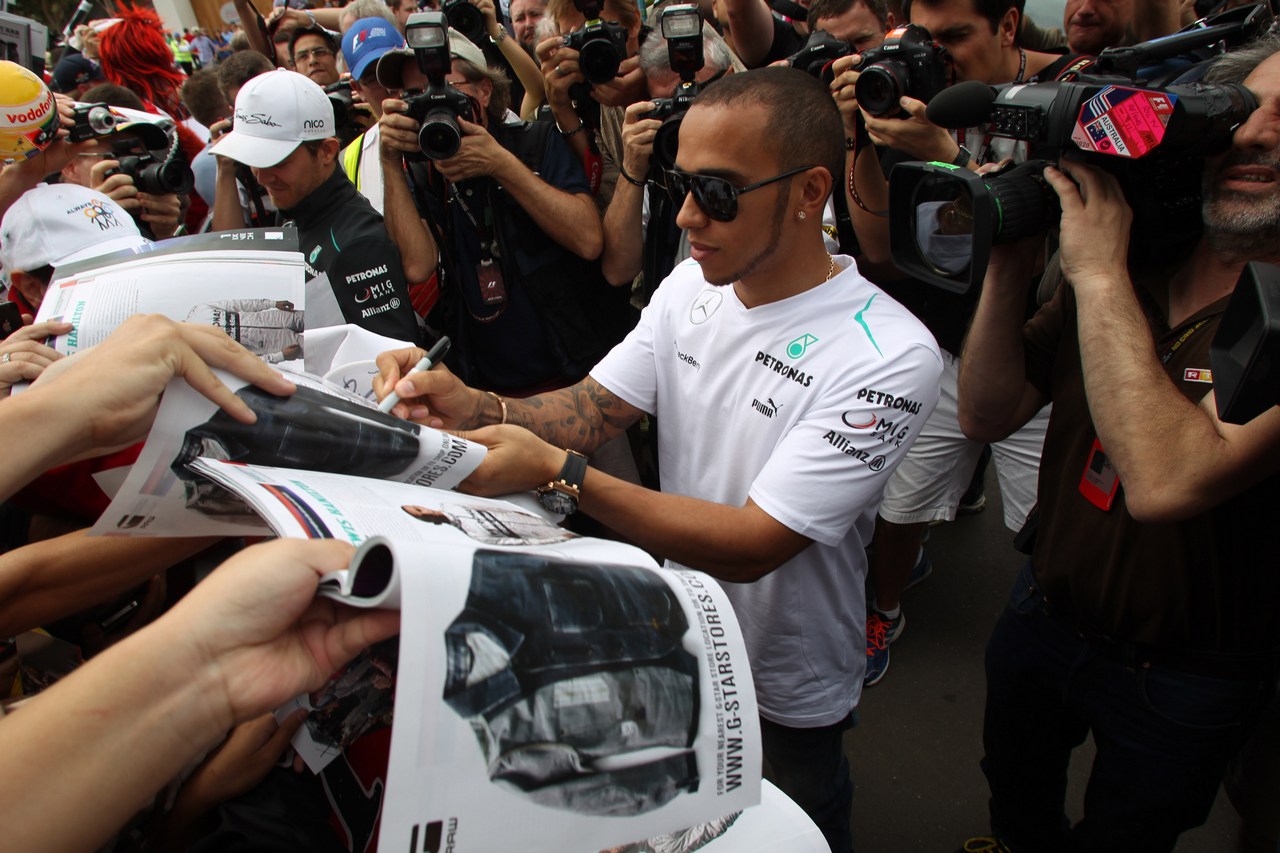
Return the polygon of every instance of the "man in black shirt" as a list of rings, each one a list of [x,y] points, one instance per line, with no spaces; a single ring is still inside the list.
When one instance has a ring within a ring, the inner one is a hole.
[[[298,73],[281,70],[253,78],[242,87],[236,98],[234,128],[211,149],[216,155],[249,166],[274,203],[297,227],[309,279],[325,274],[346,320],[376,333],[404,341],[417,341],[419,333],[417,318],[408,299],[399,253],[378,215],[337,166],[340,143],[334,135],[334,110],[320,86]],[[239,207],[232,168],[219,168],[216,219],[223,218],[223,206]]]

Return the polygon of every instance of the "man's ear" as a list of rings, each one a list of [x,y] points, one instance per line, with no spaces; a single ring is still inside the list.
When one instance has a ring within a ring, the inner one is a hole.
[[[822,218],[826,201],[832,190],[834,179],[825,168],[815,167],[805,172],[802,177],[801,191],[798,209],[806,211],[806,215]]]
[[[1020,20],[1020,13],[1016,7],[1010,7],[1000,21],[998,30],[1001,44],[1011,47],[1016,46]]]
[[[39,309],[48,287],[48,284],[33,276],[21,271],[9,271],[11,286],[19,292],[27,303],[35,310]]]
[[[336,137],[330,137],[323,140],[319,150],[318,156],[322,165],[326,166],[336,161],[340,153],[342,146],[341,141]]]

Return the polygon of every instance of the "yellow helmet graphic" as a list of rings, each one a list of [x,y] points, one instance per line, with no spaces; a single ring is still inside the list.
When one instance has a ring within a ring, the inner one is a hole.
[[[28,158],[45,148],[54,138],[59,126],[58,110],[53,95],[37,75],[19,64],[9,61],[0,61],[0,158],[8,160]]]

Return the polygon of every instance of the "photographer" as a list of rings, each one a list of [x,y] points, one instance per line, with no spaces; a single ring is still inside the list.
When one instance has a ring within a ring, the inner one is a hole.
[[[809,7],[808,21],[810,30],[814,32],[826,32],[860,52],[879,46],[883,42],[885,34],[896,27],[895,15],[888,10],[884,0],[815,0]]]
[[[1245,83],[1261,105],[1234,133],[1232,149],[1204,163],[1204,236],[1181,265],[1126,271],[1131,213],[1113,176],[1069,161],[1044,173],[1061,200],[1061,261],[1066,283],[1025,326],[1023,309],[1033,244],[1011,244],[994,250],[966,345],[960,375],[960,419],[966,434],[980,441],[997,441],[1053,400],[1038,495],[1041,518],[1034,554],[1019,578],[988,645],[983,768],[991,787],[991,825],[1006,850],[1156,851],[1173,849],[1181,832],[1205,822],[1227,763],[1244,741],[1275,688],[1280,642],[1275,613],[1280,587],[1270,536],[1279,508],[1280,412],[1273,408],[1242,427],[1220,422],[1205,367],[1225,306],[1246,261],[1280,262],[1280,42],[1272,37],[1217,60],[1206,80]],[[1067,762],[1090,731],[1097,746],[1082,820],[1067,832],[1063,801]]]
[[[448,360],[451,367],[482,387],[518,394],[573,383],[624,334],[632,321],[625,295],[606,286],[593,259],[601,253],[601,227],[580,166],[549,123],[507,123],[505,77],[486,66],[480,50],[454,29],[448,31],[449,56],[390,51],[378,63],[378,78],[388,88],[427,93],[385,102],[381,125],[387,224],[402,254],[410,281],[422,281],[440,270],[441,300],[437,322],[454,342]],[[454,98],[448,87],[468,98],[472,115],[455,118],[460,143],[450,156],[423,162],[423,139],[433,140],[447,125],[442,120],[420,136],[421,123],[410,115],[411,105],[435,93]],[[444,24],[440,13],[419,13],[425,26]],[[443,74],[433,83],[418,65],[422,60]]]
[[[957,418],[956,385],[959,367],[957,356],[973,300],[911,279],[905,280],[891,267],[875,277],[895,299],[899,300],[931,329],[943,351],[944,365],[941,400],[912,450],[889,483],[878,516],[872,564],[874,603],[868,622],[868,685],[876,683],[889,670],[890,644],[905,628],[900,599],[907,586],[927,576],[932,567],[923,545],[929,523],[954,519],[984,447],[964,437]],[[847,143],[845,186],[848,206],[861,247],[872,264],[888,261],[888,220],[878,213],[888,208],[888,185],[876,145],[887,145],[889,157],[914,160],[937,160],[971,168],[1006,158],[1026,159],[1027,144],[983,134],[977,128],[952,133],[927,121],[924,101],[907,96],[900,100],[902,115],[872,115],[859,105],[856,95],[861,56],[837,59],[832,90],[843,117]],[[1051,79],[1077,59],[1028,51],[1018,46],[1020,12],[1014,0],[916,0],[908,9],[911,24],[923,25],[951,55],[957,80],[980,80],[989,84],[1029,81],[1041,75]],[[1019,531],[1033,506],[1038,463],[1048,413],[991,447],[1000,481],[1006,527]]]
[[[344,59],[351,74],[352,91],[372,112],[376,120],[380,119],[383,111],[382,104],[392,93],[378,82],[376,74],[377,62],[387,52],[405,47],[404,37],[388,21],[380,17],[370,17],[357,20],[343,36],[342,47]],[[356,188],[370,203],[379,214],[383,213],[383,180],[378,151],[380,146],[380,125],[376,123],[358,136],[341,152],[341,168]]]
[[[216,219],[221,222],[240,216],[240,202],[236,188],[234,162],[247,166],[282,214],[296,224],[308,279],[325,275],[346,320],[375,333],[406,341],[418,340],[418,321],[410,304],[399,257],[378,214],[356,190],[337,165],[340,143],[334,135],[334,109],[320,86],[298,73],[279,69],[248,80],[236,95],[234,129],[219,139],[212,149],[219,161]]]
[[[674,162],[653,163],[654,141],[665,122],[648,116],[657,107],[653,100],[643,100],[627,107],[622,131],[623,153],[621,176],[604,218],[604,249],[601,259],[604,277],[614,286],[629,285],[643,270],[645,274],[643,302],[678,263],[689,257],[688,236],[675,225],[676,212],[664,189],[662,170],[674,166]],[[672,99],[682,78],[672,67],[669,45],[660,28],[651,32],[641,50],[640,59],[650,99]],[[701,36],[694,36],[701,44],[702,66],[692,78],[701,87],[732,72],[732,56],[723,40],[706,24],[701,25]],[[663,135],[678,132],[678,125],[668,125]]]

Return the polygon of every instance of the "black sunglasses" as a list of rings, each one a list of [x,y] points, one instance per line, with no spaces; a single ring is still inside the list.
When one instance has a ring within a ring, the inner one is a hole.
[[[689,173],[669,168],[665,173],[667,191],[677,208],[683,205],[687,195],[692,191],[694,199],[700,209],[712,219],[723,222],[733,221],[738,211],[738,197],[743,194],[801,173],[815,167],[811,165],[790,170],[764,180],[742,187],[736,187],[727,178]]]

